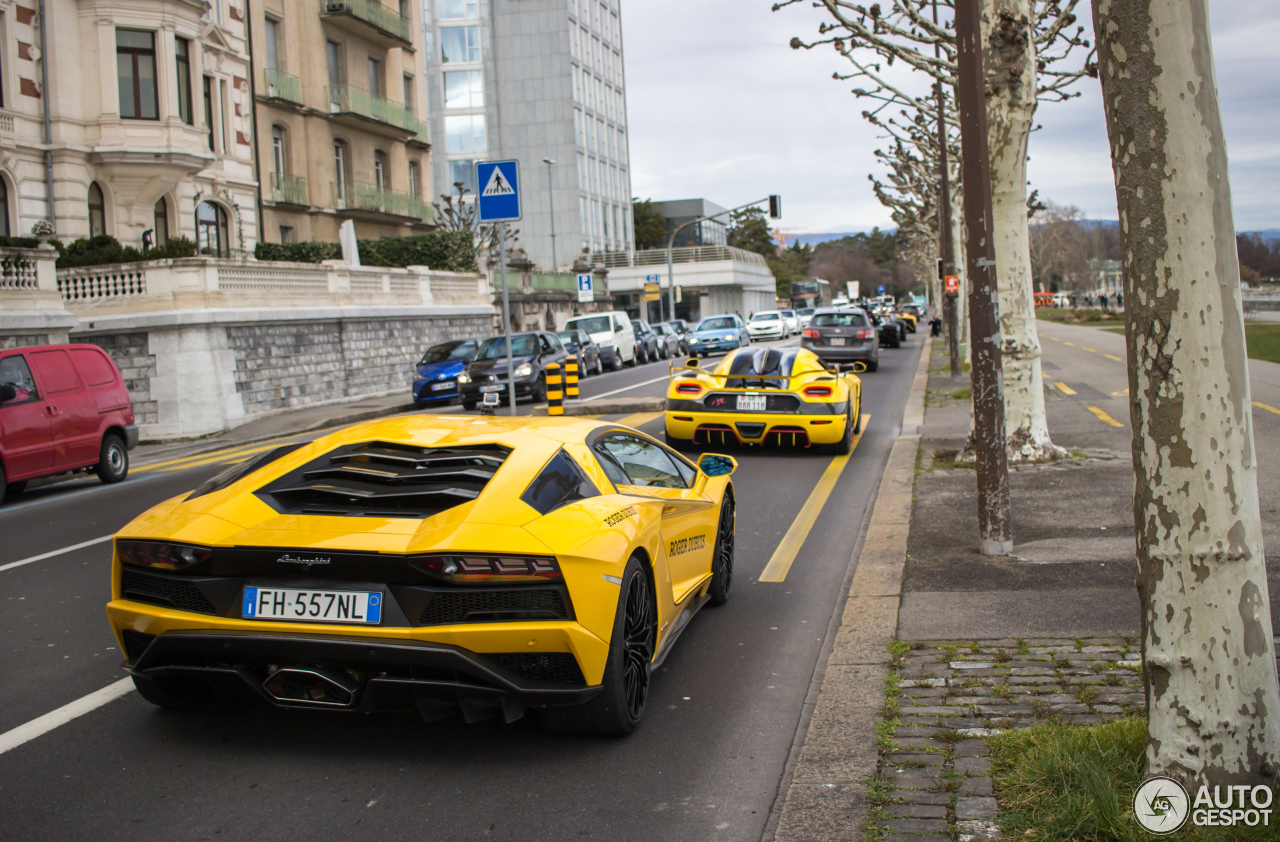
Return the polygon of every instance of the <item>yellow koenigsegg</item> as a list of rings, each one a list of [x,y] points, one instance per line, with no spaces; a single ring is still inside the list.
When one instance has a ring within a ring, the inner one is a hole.
[[[412,709],[428,720],[460,713],[469,722],[497,715],[511,721],[533,708],[553,731],[629,734],[643,715],[651,675],[700,606],[725,603],[733,580],[734,521],[733,458],[705,453],[696,465],[633,429],[600,421],[416,415],[353,426],[310,443],[284,446],[228,470],[190,493],[157,505],[115,535],[109,620],[140,694],[155,704],[177,708],[223,706],[254,697],[281,706],[363,711]]]
[[[916,330],[918,320],[915,315],[905,311],[895,311],[894,315],[903,320],[907,327],[908,332],[914,333]]]
[[[850,453],[854,436],[861,431],[861,381],[854,372],[866,370],[862,363],[828,368],[811,350],[791,347],[765,348],[750,347],[730,352],[712,372],[699,368],[697,359],[690,359],[683,368],[673,366],[665,404],[665,433],[667,443],[677,449],[735,444],[813,447],[823,452]]]

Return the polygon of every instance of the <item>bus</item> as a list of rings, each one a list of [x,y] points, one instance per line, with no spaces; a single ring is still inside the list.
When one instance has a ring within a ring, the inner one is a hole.
[[[830,305],[832,298],[831,284],[827,280],[815,279],[792,282],[790,286],[790,298],[793,309],[824,307]]]

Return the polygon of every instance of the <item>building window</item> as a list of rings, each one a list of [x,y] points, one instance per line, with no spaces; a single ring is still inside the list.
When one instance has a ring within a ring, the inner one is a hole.
[[[220,95],[220,130],[219,135],[222,152],[225,156],[230,148],[228,141],[228,127],[230,123],[227,112],[229,100],[227,82],[225,79],[220,79],[218,83]]]
[[[147,31],[117,29],[117,62],[120,114],[122,118],[137,119],[158,119],[158,103],[154,33]]]
[[[384,87],[383,66],[381,61],[372,57],[368,57],[368,69],[369,91],[374,97],[380,98],[384,98]]]
[[[344,141],[335,140],[333,145],[335,186],[335,199],[339,205],[345,207],[347,196],[349,161],[347,147]]]
[[[580,196],[580,223],[581,229],[584,234],[589,234],[589,227],[587,207],[587,198],[584,196]]]
[[[485,116],[481,114],[475,115],[452,115],[445,118],[446,140],[446,147],[448,152],[481,152],[487,149]]]
[[[0,178],[0,235],[6,236],[10,236],[9,205],[7,184]]]
[[[478,5],[477,0],[439,0],[439,19],[473,19],[478,17]]]
[[[196,209],[196,218],[197,254],[221,257],[229,257],[229,243],[227,214],[221,206],[208,202],[200,202]]]
[[[185,124],[192,125],[193,121],[190,57],[190,43],[188,39],[177,37],[175,41],[176,75],[178,108],[180,118]]]
[[[374,183],[377,190],[382,191],[386,190],[388,186],[387,179],[386,153],[380,150],[375,150],[374,155]]]
[[[340,94],[339,90],[344,76],[341,58],[342,58],[341,47],[338,43],[331,41],[326,42],[329,88],[331,104],[340,104]]]
[[[280,225],[279,228],[280,243],[293,243],[297,242],[296,232],[293,226]]]
[[[216,152],[214,123],[213,80],[211,76],[204,76],[202,82],[202,92],[204,108],[204,116],[207,133],[207,143],[210,150]]]
[[[475,191],[474,171],[476,160],[452,160],[448,161],[449,171],[450,193],[456,190],[456,185],[460,183],[464,189],[474,195]]]
[[[155,242],[157,246],[163,246],[169,239],[169,232],[167,200],[162,196],[155,204],[153,209]]]
[[[413,75],[403,75],[403,106],[412,113],[416,111],[414,94]]]
[[[90,237],[106,234],[104,194],[96,181],[89,186],[88,195],[88,206],[89,228]]]
[[[448,26],[440,28],[442,59],[443,63],[476,63],[481,61],[481,55],[478,26]]]
[[[410,162],[408,166],[408,180],[409,194],[415,198],[420,198],[420,175],[419,164],[416,162]]]
[[[289,171],[285,128],[279,125],[272,125],[272,150],[274,169],[277,177],[286,175]]]
[[[266,68],[273,70],[280,69],[279,58],[279,36],[280,22],[268,17],[264,23],[264,37],[266,45]]]
[[[483,107],[484,103],[483,72],[479,70],[444,71],[445,103],[446,109]]]
[[[577,152],[577,164],[578,184],[580,190],[587,190],[587,179],[584,156],[581,152]]]

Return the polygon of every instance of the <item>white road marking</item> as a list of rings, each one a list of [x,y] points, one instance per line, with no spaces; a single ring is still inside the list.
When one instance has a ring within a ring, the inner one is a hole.
[[[0,754],[5,753],[101,707],[133,691],[134,685],[131,678],[125,678],[116,682],[0,735]]]
[[[608,397],[645,386],[660,382],[668,381],[670,378],[668,375],[643,382],[590,397],[580,399],[584,402],[592,401]]]
[[[108,535],[27,558],[22,560],[0,565],[0,572],[4,571],[53,557],[110,541],[114,535]]]

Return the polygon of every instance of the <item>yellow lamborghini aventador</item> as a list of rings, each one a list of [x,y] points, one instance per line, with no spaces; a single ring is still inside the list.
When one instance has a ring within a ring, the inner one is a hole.
[[[651,676],[700,606],[725,603],[732,584],[735,524],[731,458],[706,453],[696,465],[635,430],[598,421],[418,415],[357,425],[303,445],[288,445],[230,469],[192,492],[159,504],[116,534],[108,619],[127,657],[125,666],[145,699],[166,707],[222,706],[254,697],[279,706],[365,711],[411,709],[430,720],[460,712],[467,722],[500,715],[510,722],[533,708],[554,731],[629,734],[643,716]]]
[[[767,348],[748,347],[729,353],[712,372],[698,367],[698,360],[690,359],[683,368],[673,367],[665,405],[665,433],[667,443],[677,449],[733,444],[813,447],[821,452],[848,453],[861,426],[861,379],[851,372],[865,370],[861,363],[829,369],[811,350],[791,347]]]

